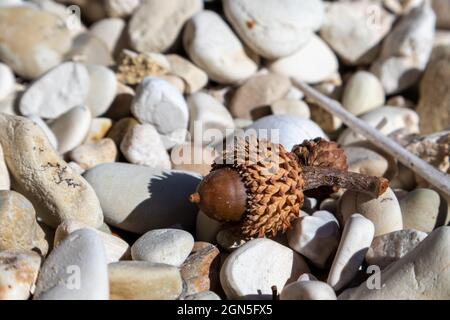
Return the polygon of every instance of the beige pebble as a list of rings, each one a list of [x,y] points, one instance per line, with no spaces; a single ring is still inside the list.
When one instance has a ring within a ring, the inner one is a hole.
[[[118,152],[117,147],[112,139],[106,138],[92,144],[84,144],[74,149],[70,154],[70,158],[84,169],[86,170],[103,163],[110,163],[115,162]]]

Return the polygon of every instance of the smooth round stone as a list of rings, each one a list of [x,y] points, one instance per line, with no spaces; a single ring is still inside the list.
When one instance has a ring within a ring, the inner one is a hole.
[[[227,136],[233,133],[235,126],[233,118],[227,108],[216,99],[207,93],[202,92],[198,92],[188,97],[188,104],[190,112],[189,131],[193,138],[194,143],[201,143],[207,145],[212,145],[221,141]]]
[[[450,275],[448,268],[450,261],[450,227],[440,227],[419,243],[415,249],[397,261],[392,264],[381,272],[381,283],[384,285],[378,290],[373,290],[364,282],[358,287],[344,291],[338,298],[340,300],[421,300],[425,299],[432,300],[445,300],[449,298]]]
[[[0,64],[0,100],[2,100],[6,98],[11,94],[14,92],[16,83],[14,75],[12,71],[8,65],[1,63]]]
[[[179,268],[172,266],[161,264],[156,264],[145,261],[124,261],[115,263],[108,264],[108,271],[110,290],[110,300],[176,300],[181,295],[183,288],[183,282]]]
[[[80,62],[86,64],[90,64],[108,66],[113,65],[114,61],[111,53],[105,43],[94,35],[88,32],[79,34],[73,41],[72,44],[71,49],[66,55],[66,60],[72,60]]]
[[[383,269],[392,263],[400,259],[415,248],[418,244],[428,236],[428,234],[417,230],[409,229],[405,229],[379,236],[374,238],[365,258],[367,263],[370,265],[376,265]]]
[[[133,260],[146,261],[156,263],[160,263],[180,267],[191,252],[194,245],[194,239],[191,234],[183,230],[173,229],[160,229],[147,232],[136,241],[131,248],[131,253]]]
[[[348,190],[344,193],[339,201],[338,208],[338,215],[345,224],[352,214],[359,213],[371,221],[375,227],[375,236],[378,236],[403,229],[402,212],[398,201],[394,193],[391,188],[388,188],[385,193],[375,200],[366,194]]]
[[[217,82],[225,84],[233,83],[248,78],[257,71],[257,65],[252,59],[248,57],[242,44],[227,24],[223,21],[219,15],[211,11],[205,10],[196,14],[188,23],[184,31],[183,38],[184,48],[193,62],[208,74],[209,78]]]
[[[271,104],[271,110],[274,115],[289,115],[300,116],[306,118],[310,118],[311,116],[310,110],[308,105],[304,101],[300,100],[288,99],[281,99]]]
[[[45,119],[53,119],[60,116],[74,107],[82,104],[88,96],[90,84],[89,74],[86,67],[82,64],[71,62],[65,62],[50,71],[32,83],[30,87],[24,93],[20,101],[19,107],[22,115],[36,115]]]
[[[404,228],[407,229],[414,229],[428,233],[445,223],[446,209],[441,209],[441,200],[439,195],[436,191],[429,189],[424,189],[420,188],[412,191],[400,200],[400,205],[402,212]]]
[[[173,74],[165,74],[167,75],[158,76],[159,79],[166,81],[176,88],[180,93],[180,94],[184,94],[185,93],[186,85],[183,79]]]
[[[223,6],[226,16],[242,40],[254,51],[265,58],[272,59],[286,56],[291,54],[309,41],[314,31],[318,30],[322,24],[324,16],[324,6],[322,0],[306,0],[302,1],[288,0],[279,1],[275,0],[252,1],[250,0],[224,0]]]
[[[357,116],[361,115],[378,107],[382,107],[385,102],[385,95],[383,87],[377,77],[370,73],[365,71],[359,71],[352,75],[352,76],[347,83],[342,98],[342,104],[346,110]]]
[[[65,220],[60,224],[56,230],[54,238],[54,247],[56,247],[66,238],[71,234],[77,230],[86,229],[93,231],[100,237],[103,243],[107,260],[107,263],[111,263],[116,262],[120,260],[129,256],[129,251],[130,247],[127,242],[118,237],[100,230],[92,228],[81,222],[74,220]]]
[[[191,301],[198,300],[205,300],[209,301],[216,300],[222,300],[217,294],[211,291],[204,291],[206,292],[202,292],[187,296],[182,300],[193,300]]]
[[[35,300],[109,300],[109,290],[107,264],[105,249],[101,237],[95,232],[88,229],[81,229],[72,233],[55,248],[47,258],[42,266],[36,286],[36,290],[34,296]]]
[[[348,171],[359,173],[371,176],[383,177],[389,168],[389,162],[382,156],[374,151],[366,148],[353,146],[349,146],[343,148],[347,157]]]
[[[351,282],[357,273],[364,260],[364,258],[373,239],[375,230],[374,225],[370,220],[361,215],[356,213],[351,215],[345,225],[342,233],[342,237],[331,268],[328,276],[327,283],[337,291],[342,289]]]
[[[166,57],[170,64],[170,72],[175,75],[181,78],[185,83],[185,92],[188,94],[192,94],[196,92],[205,87],[208,82],[208,76],[204,71],[193,64],[188,60],[178,55],[174,54],[171,54],[166,56]]]
[[[320,31],[320,36],[327,42],[346,64],[357,65],[370,63],[375,59],[379,49],[379,45],[383,39],[390,30],[396,16],[391,14],[376,2],[369,0],[362,1],[346,1],[332,2],[327,4],[324,23]],[[376,17],[376,21],[373,21],[373,17]],[[377,25],[370,25],[373,23]]]
[[[26,117],[31,120],[41,128],[48,140],[52,147],[56,150],[58,149],[58,141],[55,135],[51,129],[49,127],[46,122],[44,122],[39,116],[33,115]]]
[[[28,6],[15,6],[8,8],[0,8],[0,30],[2,30],[0,37],[0,59],[12,68],[17,75],[29,79],[34,79],[40,76],[49,70],[60,64],[66,51],[70,48],[71,40],[70,32],[65,26],[62,20],[58,17],[45,11],[34,9]]]
[[[36,253],[32,251],[0,251],[0,300],[27,300],[29,298],[38,275],[41,262],[41,257]]]
[[[198,241],[202,241],[206,242],[215,243],[217,234],[223,228],[223,223],[213,219],[208,216],[201,211],[199,211],[197,216],[196,225],[196,238]]]
[[[55,228],[64,219],[72,218],[84,222],[90,226],[97,227],[103,224],[103,216],[99,201],[94,191],[88,183],[63,161],[50,145],[43,131],[34,123],[30,120],[22,117],[11,116],[0,113],[0,139],[4,152],[7,165],[13,181],[13,188],[29,199],[36,210],[40,219],[46,224]]]
[[[269,74],[255,76],[250,78],[236,90],[229,106],[230,111],[235,118],[246,119],[251,119],[256,118],[257,107],[265,107],[286,96],[291,86],[289,78],[279,75],[269,73]]]
[[[129,162],[134,164],[143,165],[155,168],[167,169],[171,169],[171,165],[170,158],[162,141],[159,134],[153,126],[149,124],[140,125],[140,124],[130,128],[123,138],[120,145],[120,149]]]
[[[189,172],[162,170],[147,167],[121,163],[103,164],[89,170],[83,175],[94,189],[98,196],[105,215],[105,221],[110,225],[129,231],[141,234],[153,229],[167,228],[178,224],[184,229],[189,231],[194,229],[198,210],[195,205],[189,203],[189,197],[195,190],[200,181],[200,176]]]
[[[126,26],[126,24],[124,20],[117,18],[109,18],[100,20],[93,24],[90,28],[90,33],[94,35],[105,43],[108,49],[111,53],[115,53],[118,48],[120,44],[121,39]]]
[[[118,153],[117,147],[112,139],[107,138],[93,144],[83,144],[71,151],[70,155],[70,159],[78,164],[82,168],[86,170],[96,166],[97,165],[105,163],[112,163],[116,160]]]
[[[288,241],[290,247],[307,258],[315,265],[320,268],[324,268],[330,257],[336,250],[339,244],[340,236],[339,224],[335,217],[330,212],[324,211],[317,211],[312,216],[306,215],[294,221],[293,226],[288,232]]]
[[[326,283],[319,281],[297,281],[286,286],[281,293],[280,300],[337,300],[336,295],[332,287],[331,287]]]
[[[173,169],[176,170],[188,171],[196,173],[205,176],[209,174],[211,170],[212,165],[217,156],[217,151],[213,148],[208,146],[204,147],[201,145],[189,142],[175,147],[171,151],[170,157],[172,162]]]
[[[8,169],[5,162],[4,157],[3,150],[0,143],[0,190],[9,190],[11,185],[10,175],[9,174]]]
[[[92,113],[93,117],[96,117],[104,114],[109,108],[114,100],[116,96],[117,88],[117,82],[116,78],[115,73],[108,68],[100,65],[87,65],[87,69],[89,74],[90,80],[90,86],[89,93],[84,103],[88,106]]]
[[[71,151],[82,143],[86,137],[89,131],[92,119],[91,111],[85,106],[79,106],[71,109],[67,112],[56,119],[50,124],[50,128],[55,135],[58,141],[58,152],[61,154]]]
[[[6,191],[0,191],[0,251],[5,250],[35,250],[44,256],[48,253],[48,244],[45,239],[45,235],[42,229],[36,221],[36,213],[31,203],[22,195],[14,191]]]
[[[409,133],[419,133],[419,117],[417,113],[411,109],[399,107],[385,106],[386,107],[377,108],[361,116],[361,120],[365,121],[370,126],[376,128],[383,134],[388,135],[400,129],[405,129]],[[365,140],[365,139],[362,135],[358,134],[349,128],[348,128],[339,136],[338,143],[342,145],[346,145]]]
[[[371,67],[370,71],[376,75],[380,80],[385,90],[386,94],[391,95],[406,89],[414,85],[420,78],[429,60],[433,45],[436,21],[435,15],[432,9],[429,5],[423,5],[413,10],[399,19],[392,30],[387,36],[383,42],[381,53]]]
[[[113,122],[110,118],[103,117],[101,118],[94,118],[92,119],[90,128],[87,136],[83,143],[88,144],[93,144],[98,142],[105,138],[110,129],[112,128]]]
[[[333,52],[321,38],[315,35],[312,35],[311,39],[303,46],[291,55],[279,59],[270,64],[269,68],[272,72],[296,79],[297,80],[301,80],[311,84],[315,84],[321,82],[331,79],[338,69],[338,62],[337,58]]]
[[[179,132],[185,135],[188,125],[188,107],[183,97],[175,87],[166,81],[152,77],[147,77],[138,87],[134,100],[131,106],[131,111],[136,118],[142,123],[147,123],[153,125],[161,135],[166,136],[170,142],[165,143],[167,149],[184,141],[184,136],[180,136],[181,139],[171,139],[171,136]]]
[[[247,135],[256,134],[261,139],[269,139],[275,143],[281,143],[288,151],[292,150],[293,146],[301,143],[305,140],[308,140],[320,137],[327,139],[327,136],[317,124],[310,120],[302,117],[287,115],[272,115],[259,119],[247,128],[246,133]]]
[[[250,241],[240,248],[229,255],[222,267],[220,274],[220,278],[223,289],[229,299],[271,299],[272,295],[272,286],[277,286],[278,290],[282,290],[284,286],[296,280],[301,274],[309,272],[309,268],[303,258],[292,250],[269,239],[256,239]]]

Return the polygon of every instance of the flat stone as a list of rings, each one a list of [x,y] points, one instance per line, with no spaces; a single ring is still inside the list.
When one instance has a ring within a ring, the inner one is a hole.
[[[108,300],[109,296],[109,292],[107,264],[106,256],[102,240],[96,232],[86,229],[82,229],[72,233],[54,249],[44,262],[37,281],[34,297],[35,300]]]
[[[24,197],[20,194],[14,191],[6,191],[0,191],[0,251],[5,250],[35,250],[44,256],[48,253],[49,245],[45,239],[45,233],[36,221],[36,213],[31,203]]]
[[[156,264],[144,261],[123,261],[114,263],[108,265],[108,271],[110,287],[110,300],[175,300],[181,295],[183,288],[183,281],[178,267],[161,264]]]
[[[282,290],[286,284],[293,282],[302,274],[310,271],[304,259],[292,250],[269,239],[256,239],[250,241],[240,248],[229,255],[226,260],[221,269],[220,276],[222,287],[229,299],[272,299],[272,286],[277,286],[278,290]]]
[[[191,252],[194,245],[194,239],[191,234],[185,231],[176,229],[160,229],[149,231],[139,238],[133,245],[131,249],[131,253],[133,260],[145,261],[170,265],[179,267],[184,262]]]
[[[353,280],[364,260],[364,258],[373,239],[375,229],[373,224],[370,220],[359,214],[352,214],[348,219],[344,227],[341,240],[328,277],[327,283],[335,290],[340,290],[344,288]]]
[[[36,115],[45,119],[55,119],[68,111],[75,106],[83,104],[87,97],[89,92],[90,82],[89,74],[85,66],[78,63],[69,62],[65,62],[51,70],[31,84],[31,85],[24,93],[20,100],[19,108],[22,115]]]
[[[217,82],[226,84],[235,82],[246,79],[257,71],[257,65],[252,59],[248,57],[242,44],[227,24],[223,21],[219,15],[211,11],[205,10],[196,14],[187,24],[184,31],[183,38],[184,47],[190,58],[193,62],[208,74],[209,78]]]
[[[418,244],[426,238],[428,234],[417,230],[409,229],[396,231],[383,235],[374,238],[365,258],[367,263],[370,265],[374,265],[378,266],[382,269],[394,262],[400,259],[415,248]]]
[[[71,151],[70,155],[70,159],[78,164],[82,168],[86,170],[96,166],[97,165],[105,163],[112,163],[116,161],[118,155],[118,151],[116,145],[112,139],[107,138],[92,144],[83,144]]]
[[[12,7],[0,8],[0,30],[2,30],[0,37],[0,46],[3,48],[0,51],[0,59],[12,68],[17,75],[28,79],[35,79],[56,66],[61,63],[65,54],[70,47],[72,39],[68,30],[61,19],[54,15],[45,11],[34,9],[28,6],[14,6]]]
[[[38,275],[41,263],[41,257],[36,253],[32,251],[7,251],[0,251],[0,300],[27,300],[29,298]]]
[[[112,70],[100,65],[87,65],[87,69],[89,74],[90,80],[90,86],[89,93],[85,101],[86,106],[88,106],[91,111],[93,117],[97,117],[104,114],[109,108],[114,100],[116,96],[117,86],[117,82],[115,74]]]
[[[396,300],[447,300],[450,296],[450,271],[448,267],[450,263],[450,256],[448,255],[450,242],[450,227],[440,227],[434,231],[426,238],[422,242],[418,244],[416,248],[381,272],[381,281],[382,287],[378,290],[369,289],[365,282],[358,287],[350,289],[343,292],[338,298],[341,300]]]
[[[286,56],[291,54],[307,43],[311,39],[313,32],[318,30],[322,24],[324,17],[324,3],[320,0],[308,0],[299,2],[294,0],[285,0],[281,2],[276,0],[268,0],[255,2],[247,0],[224,0],[223,7],[226,16],[242,40],[254,51],[265,58],[272,59]]]
[[[40,128],[30,120],[25,118],[0,114],[0,139],[5,155],[5,160],[14,183],[14,189],[24,195],[33,205],[42,221],[51,226],[55,227],[64,219],[73,218],[94,227],[100,226],[103,222],[103,216],[99,201],[93,189],[82,177],[74,172],[56,153],[48,142],[46,137]]]
[[[208,77],[206,73],[201,69],[197,67],[188,60],[178,55],[174,54],[171,54],[166,56],[170,64],[170,70],[172,74],[176,75],[182,79],[186,83],[185,92],[188,94],[192,94],[196,92],[205,87],[208,82]]]
[[[324,282],[318,281],[297,281],[286,286],[281,293],[280,300],[337,300],[336,294],[331,286]]]
[[[15,78],[13,72],[9,66],[3,63],[0,63],[0,100],[4,100],[5,99],[11,94],[15,91],[15,87],[16,83]]]
[[[161,170],[148,167],[121,163],[99,165],[87,171],[84,176],[97,193],[105,215],[105,221],[110,225],[129,231],[142,234],[150,230],[168,228],[175,225],[179,225],[185,230],[190,231],[194,229],[198,208],[189,202],[189,196],[194,193],[201,177],[191,173],[180,171]]]

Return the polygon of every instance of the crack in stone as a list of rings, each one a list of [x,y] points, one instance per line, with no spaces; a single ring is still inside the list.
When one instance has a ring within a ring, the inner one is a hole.
[[[47,164],[42,166],[43,170],[47,170],[47,169],[51,168],[55,169],[56,176],[54,180],[54,182],[58,185],[59,185],[65,182],[66,183],[68,187],[76,188],[77,187],[81,187],[81,185],[73,181],[75,179],[63,177],[65,176],[67,170],[67,166],[63,166],[62,167],[60,163],[53,164],[49,162]]]

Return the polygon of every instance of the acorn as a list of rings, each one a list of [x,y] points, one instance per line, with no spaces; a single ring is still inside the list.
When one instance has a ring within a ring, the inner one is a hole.
[[[211,173],[203,179],[197,188],[197,192],[190,197],[190,201],[197,204],[204,213],[215,220],[238,225],[242,233],[246,238],[261,237],[273,237],[279,232],[284,233],[290,228],[292,221],[298,217],[304,201],[304,191],[315,189],[323,186],[344,188],[366,193],[376,197],[384,193],[388,186],[388,182],[385,178],[371,177],[342,170],[344,152],[336,151],[336,147],[318,140],[303,142],[304,154],[300,152],[302,146],[295,146],[296,153],[288,152],[283,146],[264,140],[259,140],[253,136],[235,137],[231,146],[226,146],[222,153],[213,165]],[[330,150],[334,150],[328,160],[326,155]],[[328,163],[328,166],[319,166],[318,163]],[[334,155],[340,155],[338,159],[333,160]],[[339,164],[335,168],[334,163]]]

